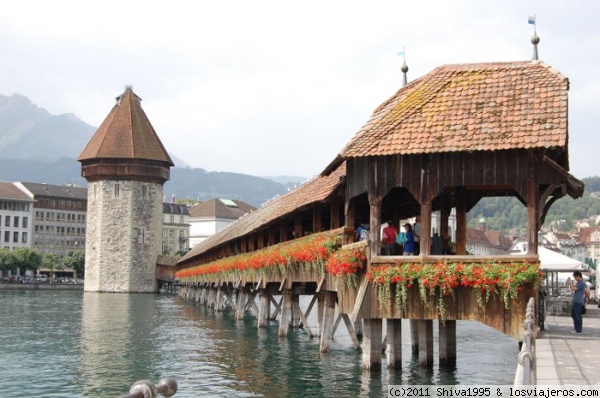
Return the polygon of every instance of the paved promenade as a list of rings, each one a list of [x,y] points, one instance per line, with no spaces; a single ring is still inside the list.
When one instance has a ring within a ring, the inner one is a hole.
[[[569,333],[573,328],[573,323],[570,316],[562,316],[548,315],[546,322],[546,330],[541,331],[536,341],[537,379],[537,385],[589,385],[600,386],[600,309],[597,305],[589,304],[587,314],[583,316],[583,334],[577,335]]]

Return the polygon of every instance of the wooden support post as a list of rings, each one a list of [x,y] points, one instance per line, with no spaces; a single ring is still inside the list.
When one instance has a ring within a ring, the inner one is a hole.
[[[268,318],[271,320],[275,320],[277,316],[281,311],[281,307],[283,302],[283,296],[282,296],[280,301],[278,304],[277,302],[273,297],[269,295],[269,299],[272,304],[274,305],[275,309],[275,310],[272,315]]]
[[[260,304],[258,320],[257,325],[258,328],[262,328],[266,327],[267,321],[269,319],[270,311],[270,295],[263,290],[260,295]]]
[[[332,338],[335,334],[335,332],[336,332],[340,322],[342,319],[342,315],[343,314],[339,313],[334,323],[332,333]]]
[[[415,319],[411,319],[410,322],[411,343],[411,347],[412,355],[415,356],[419,354],[419,321]]]
[[[359,340],[361,340],[363,336],[363,325],[362,318],[358,318],[354,323],[354,328],[356,335]]]
[[[215,306],[215,310],[217,311],[221,311],[222,307],[221,309],[222,301],[221,303],[222,294],[221,287],[218,287],[216,290]]]
[[[388,368],[393,368],[397,369],[402,367],[402,358],[401,323],[401,319],[386,319],[387,331],[386,358]]]
[[[431,223],[432,207],[431,202],[428,198],[426,203],[421,204],[421,218],[420,216],[421,224],[421,234],[419,239],[420,249],[420,256],[426,256],[430,255],[431,251]]]
[[[301,325],[301,318],[300,314],[301,312],[299,302],[299,294],[293,293],[292,296],[291,311],[290,322],[290,326],[293,328],[299,328]]]
[[[467,234],[466,230],[467,226],[466,194],[465,188],[463,187],[457,187],[456,194],[456,255],[465,255],[467,251],[466,249],[467,239]]]
[[[317,309],[318,331],[319,336],[323,336],[323,328],[325,297],[325,293],[320,292],[322,293],[318,293],[317,298],[318,296]]]
[[[374,319],[367,318],[363,319],[364,327],[363,352],[362,361],[362,368],[368,370],[381,367],[382,351],[381,352],[382,332],[382,319]]]
[[[355,349],[359,350],[360,348],[360,343],[357,337],[352,323],[348,314],[340,314],[345,324],[355,348]]]
[[[439,359],[440,365],[443,365],[452,367],[456,365],[456,320],[446,320],[445,322],[439,321]]]
[[[279,330],[279,337],[283,337],[287,336],[288,331],[290,323],[291,312],[292,306],[292,291],[286,289],[283,293],[282,314],[280,319]]]
[[[335,303],[336,293],[334,292],[328,291],[324,293],[325,299],[322,326],[322,330],[320,338],[320,352],[325,353],[329,352],[331,349],[333,337],[333,325],[334,321],[335,309],[336,301]]]
[[[419,362],[421,367],[429,368],[433,367],[433,320],[419,320]]]
[[[238,290],[235,317],[235,319],[240,320],[244,318],[245,308],[247,293],[247,289],[243,288],[242,288]]]

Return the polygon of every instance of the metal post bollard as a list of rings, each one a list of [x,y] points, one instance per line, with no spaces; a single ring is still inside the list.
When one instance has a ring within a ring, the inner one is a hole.
[[[129,394],[122,397],[123,398],[157,398],[159,394],[166,397],[172,397],[177,391],[177,382],[172,378],[168,377],[160,379],[156,387],[151,381],[145,380],[141,380],[134,383],[129,390]]]

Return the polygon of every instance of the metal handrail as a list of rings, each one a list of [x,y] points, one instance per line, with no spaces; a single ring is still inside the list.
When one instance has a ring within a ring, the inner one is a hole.
[[[170,377],[166,377],[159,380],[159,381],[156,385],[150,381],[146,380],[141,380],[134,383],[129,390],[129,394],[121,397],[122,398],[157,398],[159,394],[166,397],[170,397],[176,394],[178,388],[176,380]]]
[[[535,385],[537,384],[535,371],[536,366],[535,347],[535,300],[532,296],[529,300],[527,305],[524,325],[525,329],[523,335],[523,342],[518,357],[518,366],[514,382],[514,386],[524,386]]]

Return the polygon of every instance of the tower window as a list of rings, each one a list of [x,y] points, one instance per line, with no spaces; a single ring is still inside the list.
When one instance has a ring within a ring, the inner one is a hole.
[[[115,198],[119,198],[120,188],[120,186],[117,182],[114,186],[114,196]]]

